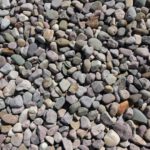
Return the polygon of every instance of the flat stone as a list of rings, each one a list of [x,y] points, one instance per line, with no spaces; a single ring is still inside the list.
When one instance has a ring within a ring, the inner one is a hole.
[[[115,96],[114,95],[110,93],[111,94],[104,94],[102,98],[102,101],[106,104],[108,104],[114,101],[115,101]]]
[[[1,118],[6,124],[15,125],[13,124],[17,123],[18,119],[18,117],[19,116],[10,114],[6,114],[2,116]]]
[[[50,109],[46,112],[46,114],[45,119],[47,123],[53,124],[56,123],[57,119],[57,114],[54,110]]]
[[[147,119],[145,115],[139,110],[135,108],[133,110],[133,115],[132,120],[139,122],[137,123],[142,123],[146,124],[147,123]]]
[[[113,130],[109,130],[104,137],[104,144],[105,142],[106,146],[113,147],[118,145],[120,141],[120,138],[118,134]]]

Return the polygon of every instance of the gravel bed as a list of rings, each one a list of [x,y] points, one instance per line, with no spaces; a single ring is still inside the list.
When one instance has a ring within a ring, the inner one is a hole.
[[[0,0],[0,150],[150,150],[150,49],[150,0]]]

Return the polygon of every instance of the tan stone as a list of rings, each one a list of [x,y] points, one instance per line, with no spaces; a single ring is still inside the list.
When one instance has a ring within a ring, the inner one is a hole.
[[[10,114],[6,114],[2,116],[2,121],[6,123],[7,124],[11,124],[12,125],[16,123],[17,123],[18,119],[18,117],[19,116]]]
[[[12,126],[10,125],[2,125],[1,128],[1,133],[7,133],[11,130]]]

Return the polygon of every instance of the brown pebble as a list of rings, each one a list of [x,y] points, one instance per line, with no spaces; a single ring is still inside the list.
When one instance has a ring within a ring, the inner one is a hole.
[[[10,114],[7,114],[3,115],[1,119],[3,119],[1,120],[7,124],[11,124],[12,125],[16,123],[17,123],[18,119],[18,117],[19,116]]]
[[[1,52],[2,52],[3,55],[10,56],[15,53],[13,52],[15,51],[8,49],[10,48],[3,48]]]
[[[150,72],[145,72],[147,73],[143,73],[142,76],[142,77],[147,78],[149,79],[150,77]]]
[[[96,16],[91,16],[90,18],[89,16],[87,23],[86,24],[92,28],[98,28],[99,24],[98,17]]]
[[[125,101],[119,104],[118,112],[118,115],[120,115],[124,113],[129,107],[129,102],[127,101]]]
[[[1,133],[8,133],[12,127],[11,125],[2,125],[0,129],[1,129]]]

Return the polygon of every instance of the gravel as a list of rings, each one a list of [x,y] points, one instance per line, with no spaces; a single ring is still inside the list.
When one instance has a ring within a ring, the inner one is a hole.
[[[95,150],[99,149],[104,150],[146,150],[150,149],[150,84],[150,53],[149,49],[150,43],[150,38],[149,34],[150,30],[149,8],[150,4],[149,0],[79,0],[31,0],[23,0],[19,1],[13,0],[0,0],[0,127],[0,149],[24,150],[28,149],[33,150],[80,150]]]

